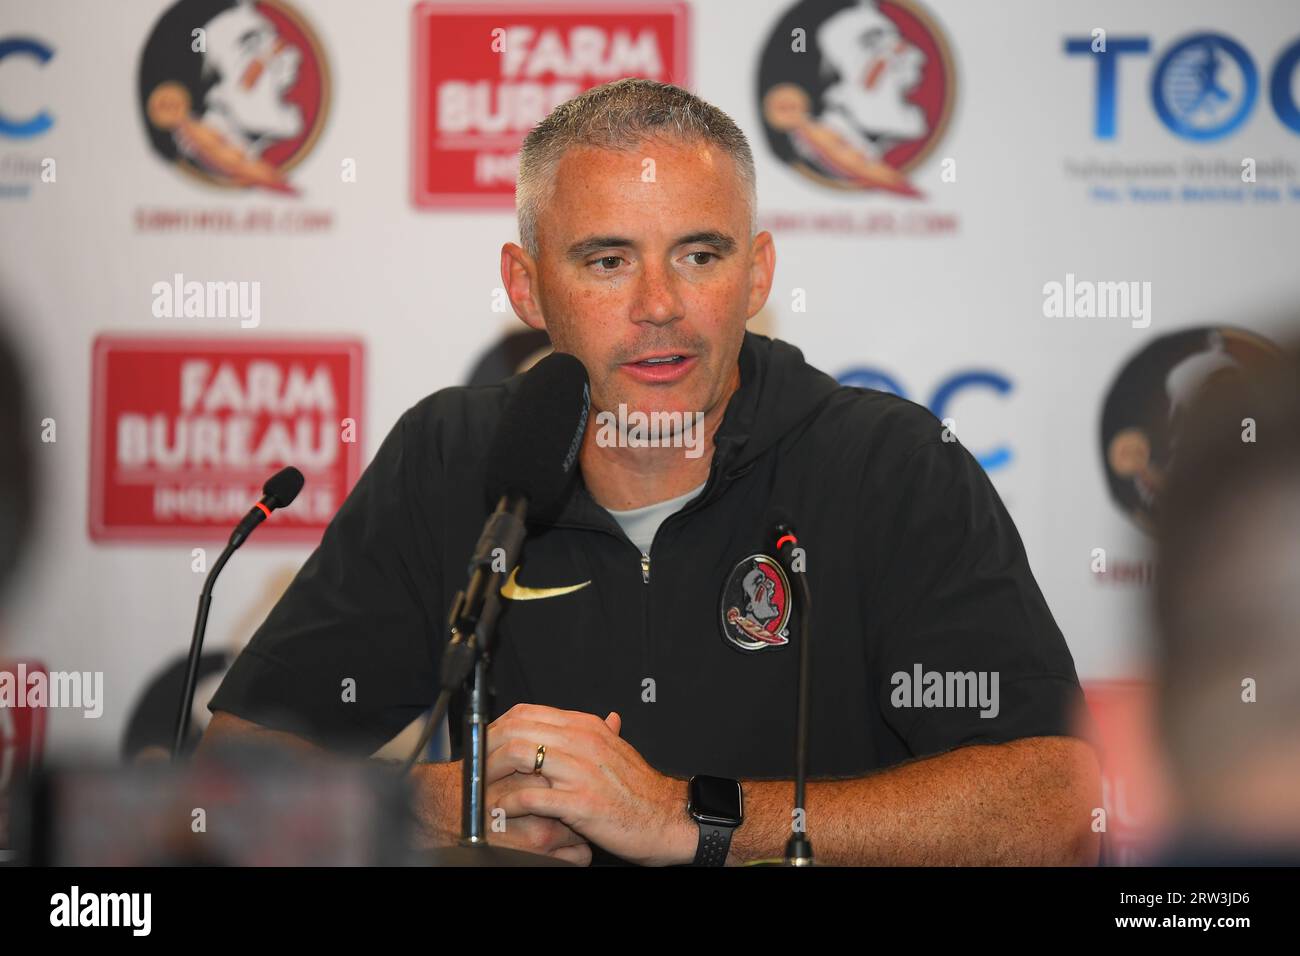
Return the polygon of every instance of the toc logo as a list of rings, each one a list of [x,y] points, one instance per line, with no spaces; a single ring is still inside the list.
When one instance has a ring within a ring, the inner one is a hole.
[[[1184,37],[1164,53],[1151,76],[1151,96],[1156,115],[1171,132],[1185,139],[1204,142],[1221,139],[1234,133],[1252,113],[1259,93],[1259,73],[1251,54],[1235,40],[1221,33],[1201,32]],[[1116,139],[1120,56],[1149,54],[1151,45],[1148,37],[1109,37],[1100,45],[1090,37],[1067,37],[1064,48],[1066,55],[1089,55],[1096,60],[1096,85],[1094,136],[1103,140]],[[1296,39],[1278,55],[1270,72],[1268,90],[1273,110],[1281,124],[1300,135],[1300,107],[1297,103],[1293,81],[1300,58],[1300,39]]]
[[[12,138],[28,138],[40,135],[53,127],[54,120],[48,110],[41,109],[29,116],[20,118],[10,116],[0,107],[0,136]],[[41,41],[30,37],[0,37],[0,63],[14,56],[30,57],[43,67],[54,55],[53,49]]]
[[[1012,382],[1005,376],[995,371],[986,369],[971,369],[954,373],[941,381],[925,405],[941,421],[946,421],[951,415],[951,404],[959,393],[976,388],[992,391],[1006,397],[1014,388]],[[840,384],[855,387],[872,389],[889,393],[905,399],[909,398],[908,392],[896,378],[881,370],[868,367],[857,367],[842,372],[836,377]],[[979,453],[971,451],[987,473],[1009,465],[1013,457],[1012,448],[1006,444],[1001,444]]]

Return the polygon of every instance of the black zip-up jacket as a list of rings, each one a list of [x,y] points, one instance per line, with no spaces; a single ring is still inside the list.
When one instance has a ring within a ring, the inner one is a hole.
[[[514,582],[525,589],[584,587],[538,599],[504,601],[494,668],[495,717],[521,701],[598,714],[620,712],[623,737],[661,772],[747,778],[792,777],[800,621],[779,572],[758,556],[771,552],[765,520],[775,505],[794,517],[814,604],[810,774],[856,775],[963,745],[1046,735],[1076,735],[1082,697],[1071,655],[1030,571],[1019,535],[982,468],[925,408],[885,393],[841,386],[785,343],[750,333],[740,352],[741,383],[716,434],[710,475],[702,493],[660,525],[647,561],[580,483],[554,525],[531,527]],[[291,585],[234,664],[210,706],[342,750],[371,753],[431,706],[449,609],[486,516],[483,458],[517,377],[497,386],[445,388],[418,403],[400,418]]]

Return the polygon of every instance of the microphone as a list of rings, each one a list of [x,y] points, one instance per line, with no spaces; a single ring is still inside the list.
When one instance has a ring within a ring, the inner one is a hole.
[[[488,678],[502,579],[516,563],[526,534],[526,518],[549,520],[559,515],[577,477],[577,461],[590,413],[590,392],[586,368],[572,354],[552,353],[526,372],[506,406],[487,455],[485,481],[489,507],[496,504],[470,557],[468,588],[455,596],[449,618],[450,638],[445,648],[440,673],[441,689],[416,746],[405,764],[408,771],[418,758],[455,691],[474,673],[463,716],[462,803],[462,844],[483,847],[487,845],[485,789],[490,696]]]
[[[778,506],[769,511],[769,541],[773,543],[775,555],[798,597],[800,612],[800,650],[797,707],[795,764],[795,810],[806,810],[805,799],[809,731],[811,659],[811,629],[812,601],[805,571],[794,567],[795,553],[798,543],[793,521],[786,511]],[[785,864],[793,866],[808,866],[814,863],[813,848],[805,828],[793,832],[786,845]]]
[[[304,486],[304,476],[296,467],[288,466],[269,478],[263,486],[263,496],[235,528],[222,552],[207,575],[201,592],[187,665],[185,681],[172,749],[172,760],[179,757],[187,736],[212,591],[217,577],[235,551],[241,546],[255,528],[269,517],[272,511],[290,505]]]
[[[266,481],[263,487],[263,496],[236,527],[229,540],[229,545],[237,549],[255,528],[270,516],[271,511],[290,505],[304,486],[305,480],[301,472],[293,466],[287,466]]]
[[[590,409],[589,377],[581,361],[572,355],[557,352],[546,356],[525,373],[515,393],[506,406],[486,458],[486,488],[489,507],[498,504],[500,498],[527,499],[530,516],[545,521],[559,516],[577,474],[577,457],[585,431]]]
[[[495,507],[478,540],[468,566],[468,585],[454,600],[450,621],[452,637],[443,655],[442,688],[454,691],[467,677],[477,655],[490,643],[499,605],[497,599],[503,578],[516,563],[526,534],[525,519],[550,520],[559,516],[577,477],[577,460],[590,412],[590,392],[586,369],[576,357],[565,353],[552,353],[533,366],[525,375],[504,410],[486,457],[486,488],[488,505]]]

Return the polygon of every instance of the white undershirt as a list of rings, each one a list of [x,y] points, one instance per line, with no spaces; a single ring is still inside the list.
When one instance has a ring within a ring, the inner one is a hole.
[[[703,490],[707,481],[683,495],[635,509],[621,511],[606,509],[620,526],[629,539],[644,554],[648,555],[655,535],[659,527],[666,518],[680,510]]]

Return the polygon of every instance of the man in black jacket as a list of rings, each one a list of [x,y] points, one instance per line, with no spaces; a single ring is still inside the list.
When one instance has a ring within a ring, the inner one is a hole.
[[[579,455],[581,482],[556,521],[532,525],[521,559],[504,584],[486,798],[507,820],[493,841],[588,863],[593,847],[636,863],[730,863],[780,856],[793,826],[806,826],[824,863],[1095,863],[1092,809],[1099,804],[1096,758],[1074,729],[1082,698],[1071,656],[1032,576],[1018,533],[980,466],[927,410],[890,395],[839,386],[792,347],[745,331],[770,292],[775,259],[772,235],[756,232],[753,160],[743,134],[726,115],[680,88],[628,79],[593,90],[557,108],[525,141],[517,194],[521,239],[502,248],[502,278],[518,316],[588,368],[594,412]],[[243,652],[212,702],[211,738],[252,732],[334,750],[371,753],[431,706],[447,609],[487,511],[482,458],[517,378],[497,386],[443,389],[403,414],[295,581]],[[805,808],[791,808],[799,622],[788,576],[773,559],[766,518],[778,506],[798,522],[801,568],[815,597],[810,774]],[[459,766],[455,763],[418,766],[424,822],[434,840],[457,829]],[[625,426],[641,414],[670,426],[655,438]]]

